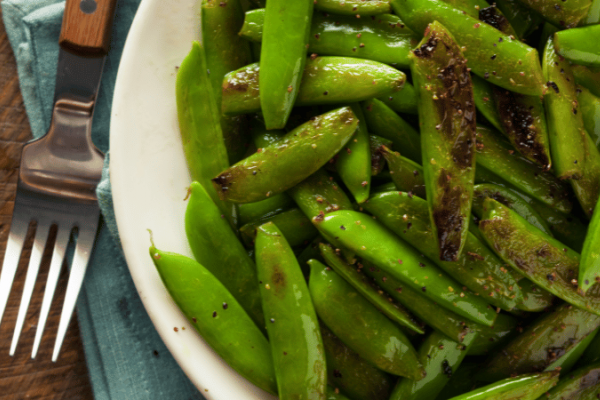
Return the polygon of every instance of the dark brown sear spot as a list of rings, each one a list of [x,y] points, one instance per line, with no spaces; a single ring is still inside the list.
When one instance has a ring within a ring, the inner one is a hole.
[[[228,173],[229,172],[224,172],[224,173],[211,180],[216,184],[219,185],[222,192],[226,192],[229,188],[232,182],[233,177],[232,174]]]
[[[509,25],[508,20],[501,14],[497,8],[493,6],[490,6],[479,10],[479,19],[487,24],[492,26],[502,32],[506,33],[505,30]]]
[[[372,170],[380,172],[383,170],[385,162],[384,153],[387,149],[383,145],[371,150],[371,160]]]
[[[228,92],[247,92],[251,88],[259,88],[259,72],[258,67],[254,68],[246,68],[239,71],[229,78],[223,82],[223,91],[225,95]]]
[[[461,208],[463,191],[462,187],[459,185],[452,187],[451,181],[448,183],[446,171],[442,168],[438,180],[438,187],[444,191],[439,201],[439,205],[433,211],[434,222],[437,228],[437,233],[440,251],[440,259],[444,261],[457,261],[461,239],[461,233],[464,222],[464,217],[461,212]]]
[[[274,294],[277,295],[283,294],[282,291],[287,285],[287,281],[286,276],[279,265],[274,265],[273,272],[271,276],[271,286],[274,291]]]
[[[435,50],[436,47],[439,40],[435,35],[432,35],[426,43],[422,45],[418,48],[413,51],[414,55],[420,58],[430,58]]]

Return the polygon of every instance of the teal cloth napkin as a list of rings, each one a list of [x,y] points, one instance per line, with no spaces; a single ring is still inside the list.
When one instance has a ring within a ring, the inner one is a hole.
[[[135,288],[121,250],[112,204],[107,155],[102,181],[97,191],[103,217],[96,245],[77,305],[78,319],[92,386],[96,400],[187,399],[204,399],[178,366],[160,338],[146,312]],[[33,135],[37,139],[46,132],[50,123],[58,53],[58,40],[64,7],[64,0],[3,0],[1,4],[4,24],[17,61],[20,86]],[[110,51],[105,64],[103,77],[94,116],[92,136],[95,144],[106,153],[109,147],[110,110],[117,71],[127,34],[140,0],[118,0]]]

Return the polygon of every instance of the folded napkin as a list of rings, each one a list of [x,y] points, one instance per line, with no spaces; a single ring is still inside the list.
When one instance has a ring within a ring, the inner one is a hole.
[[[95,248],[77,305],[78,319],[93,391],[97,400],[180,399],[204,399],[175,362],[156,331],[145,310],[135,288],[121,250],[112,204],[107,155],[102,181],[97,191],[103,218]],[[37,139],[46,132],[50,123],[58,53],[58,41],[64,6],[63,0],[2,0],[2,14],[7,33],[17,61],[20,86],[33,135]],[[105,64],[103,77],[95,111],[92,136],[95,144],[106,153],[109,147],[110,110],[117,71],[126,37],[140,0],[118,0],[110,51]]]

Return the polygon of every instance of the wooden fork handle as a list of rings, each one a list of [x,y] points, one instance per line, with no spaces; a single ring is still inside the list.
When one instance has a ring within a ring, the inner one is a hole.
[[[83,55],[96,56],[105,55],[108,53],[112,23],[117,0],[67,0],[66,2],[59,42],[60,46]]]

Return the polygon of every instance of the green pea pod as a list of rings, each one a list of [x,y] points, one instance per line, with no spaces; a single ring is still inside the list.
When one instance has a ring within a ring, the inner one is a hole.
[[[513,378],[509,378],[455,397],[449,400],[534,400],[546,392],[558,382],[559,372],[546,372],[542,373],[521,375]]]
[[[418,361],[416,352],[402,331],[357,292],[342,278],[329,268],[315,260],[310,260],[309,264],[311,268],[309,284],[310,291],[317,313],[326,326],[349,347],[360,354],[368,361],[380,369],[389,373],[417,380],[424,378],[424,370]]]
[[[573,29],[568,29],[554,33],[554,45],[557,53],[576,64],[596,67],[600,67],[600,47],[594,39],[600,35],[600,25],[592,25]]]
[[[245,225],[254,221],[270,217],[292,208],[295,204],[288,194],[283,193],[278,195],[277,195],[258,202],[241,204],[239,206],[239,221],[241,225]]]
[[[388,0],[318,0],[314,3],[316,9],[336,14],[357,16],[371,16],[390,12],[391,8]]]
[[[506,35],[512,36],[514,37],[518,35],[515,29],[512,25],[510,21],[506,18],[503,11],[498,7],[494,4],[490,5],[485,1],[481,0],[476,2],[480,6],[478,13],[477,18],[481,21],[495,28]]]
[[[371,165],[372,176],[379,175],[383,170],[386,164],[386,161],[382,152],[381,153],[382,145],[389,148],[393,145],[392,141],[381,137],[380,136],[370,135],[369,139],[370,139]]]
[[[213,184],[219,195],[225,201],[231,201],[239,203],[247,203],[259,201],[280,193],[294,186],[319,169],[348,142],[356,130],[358,123],[357,118],[349,107],[344,107],[324,114],[302,125],[290,132],[279,141],[268,146],[253,155],[229,168],[213,179]],[[284,151],[286,156],[279,157]]]
[[[255,385],[273,394],[277,393],[277,389],[272,357],[268,341],[236,299],[219,280],[198,262],[178,254],[160,251],[151,245],[150,255],[164,284],[175,302],[202,337],[231,367]]]
[[[580,0],[565,2],[567,4],[558,4],[554,2],[545,0],[541,1],[529,0],[517,0],[522,3],[522,4],[543,16],[545,20],[562,29],[569,29],[574,27],[586,17],[588,11],[592,4],[592,0]]]
[[[261,67],[259,72],[260,78],[259,86],[261,95],[259,101],[267,129],[280,129],[285,127],[288,118],[299,94],[300,84],[303,74],[314,2],[310,0],[300,0],[290,3],[285,0],[271,0],[266,4],[260,63]]]
[[[495,0],[496,5],[502,12],[516,32],[516,36],[521,39],[527,36],[537,28],[542,23],[543,19],[537,14],[533,12],[527,7],[523,5],[517,0]]]
[[[374,195],[364,207],[367,211],[375,216],[380,222],[431,260],[436,265],[446,272],[460,283],[476,293],[480,294],[487,302],[506,310],[511,310],[521,301],[522,297],[516,281],[512,275],[508,274],[504,265],[485,244],[481,242],[473,235],[469,233],[466,240],[464,253],[457,261],[449,262],[441,261],[435,257],[437,253],[434,235],[428,215],[427,204],[424,200],[399,192],[396,191]],[[459,296],[464,296],[465,292],[461,291]]]
[[[259,327],[264,327],[264,319],[261,305],[260,294],[256,285],[256,269],[253,262],[229,225],[202,185],[194,181],[189,188],[189,198],[185,218],[186,235],[195,259],[214,275],[233,295]]]
[[[518,320],[506,314],[502,313],[498,315],[493,327],[481,327],[478,332],[478,334],[473,343],[468,350],[468,355],[484,355],[491,354],[492,351],[504,345],[518,334]]]
[[[353,137],[347,144],[346,148],[341,150],[338,158],[336,162],[336,169],[341,179],[359,204],[365,202],[369,196],[371,181],[371,156],[369,135],[364,117],[361,109],[358,103],[350,106],[359,121],[357,130]]]
[[[472,362],[465,360],[460,366],[452,375],[449,381],[445,386],[443,391],[437,396],[435,400],[447,400],[453,397],[472,391],[481,385],[473,378],[482,366],[478,363]]]
[[[397,15],[416,33],[424,32],[427,26],[435,21],[439,22],[451,32],[460,46],[464,48],[464,57],[469,60],[469,66],[476,75],[490,80],[490,82],[509,90],[528,95],[541,95],[543,91],[543,78],[537,51],[521,42],[470,16],[459,9],[435,0],[391,0],[392,7]]]
[[[513,375],[545,370],[553,363],[561,358],[597,328],[600,323],[600,317],[566,304],[559,307],[554,311],[547,313],[530,325],[521,333],[504,347],[495,352],[485,367],[478,373],[480,378],[490,382],[505,378]]]
[[[418,90],[421,139],[425,185],[434,234],[437,241],[439,254],[436,258],[445,261],[457,261],[465,244],[468,229],[475,170],[475,108],[471,80],[461,49],[447,29],[435,21],[428,26],[425,36],[411,56],[413,63],[411,67],[413,79]],[[448,64],[454,66],[444,70]]]
[[[366,299],[391,320],[420,334],[424,334],[423,324],[418,321],[403,307],[382,293],[370,283],[368,278],[354,267],[345,262],[342,258],[337,255],[332,247],[324,244],[320,244],[320,251],[328,266],[330,267],[351,285]]]
[[[483,211],[483,203],[486,198],[492,198],[507,206],[516,212],[531,224],[550,236],[552,236],[552,231],[546,222],[533,207],[527,202],[514,190],[491,184],[480,184],[474,186],[474,196],[472,208],[472,212],[481,218]]]
[[[580,367],[586,366],[600,362],[600,335],[596,333],[596,335],[591,342],[584,353],[582,354],[580,359],[578,360],[577,365]]]
[[[585,154],[585,132],[582,117],[578,111],[578,107],[573,74],[567,61],[559,57],[555,50],[553,40],[549,39],[545,47],[543,63],[544,76],[548,82],[549,88],[544,99],[547,114],[553,163],[557,174],[561,179],[581,178]]]
[[[535,164],[514,151],[514,149],[509,143],[492,130],[482,126],[477,126],[477,157],[478,169],[479,165],[496,174],[522,192],[535,198],[543,203],[564,213],[569,213],[572,209],[567,186],[548,171],[544,171]]]
[[[408,82],[405,82],[402,91],[395,93],[391,95],[377,98],[394,111],[399,113],[416,114],[418,113],[417,97],[415,89],[413,85]]]
[[[594,364],[580,369],[562,378],[554,388],[550,389],[547,395],[542,399],[549,400],[588,400],[597,399],[600,394],[600,364]]]
[[[581,86],[577,86],[576,91],[581,113],[585,128],[597,148],[600,146],[600,98],[591,93],[589,90]]]
[[[578,279],[580,283],[580,286],[584,293],[594,284],[600,280],[600,253],[598,245],[600,242],[600,208],[597,204],[592,217],[583,246],[579,268],[579,274]]]
[[[220,124],[220,115],[213,93],[210,80],[207,73],[207,67],[204,49],[199,42],[193,42],[191,51],[181,64],[177,73],[176,92],[178,119],[185,157],[192,181],[200,182],[225,216],[233,226],[237,226],[235,205],[223,203],[210,183],[213,176],[229,166],[227,153]]]
[[[536,284],[525,278],[523,278],[518,283],[523,295],[523,301],[516,307],[520,310],[528,312],[541,312],[549,308],[552,304],[555,298],[552,294],[536,285]]]
[[[589,289],[586,295],[578,289],[577,284],[578,269],[580,258],[578,254],[561,243],[532,226],[516,213],[495,200],[487,198],[484,203],[484,214],[479,226],[480,230],[488,243],[501,258],[517,271],[544,289],[567,302],[591,313],[600,315],[600,285],[595,285]]]
[[[259,227],[256,239],[256,263],[265,318],[274,365],[280,399],[325,399],[326,383],[327,385],[325,354],[318,321],[305,280],[292,249],[275,224],[269,222]]]
[[[586,17],[579,23],[582,25],[591,25],[600,23],[600,1],[598,0],[592,0],[592,4],[588,11],[588,13]]]
[[[342,246],[354,252],[360,257],[376,265],[397,279],[410,286],[415,290],[420,290],[430,299],[460,315],[475,322],[491,326],[496,316],[494,312],[485,301],[469,292],[460,294],[460,285],[412,247],[395,236],[382,225],[367,215],[354,211],[342,210],[327,214],[317,220],[319,229],[338,240]]]
[[[389,14],[379,14],[376,19],[367,18],[357,19],[354,14],[352,16],[332,15],[325,13],[315,13],[313,16],[307,51],[313,54],[348,57],[354,57],[368,59],[400,67],[409,67],[408,56],[410,51],[418,41],[418,36],[407,27],[397,16]],[[244,24],[239,34],[242,37],[255,42],[261,42],[264,23],[264,9],[247,11]]]
[[[401,90],[405,80],[405,74],[389,66],[375,61],[345,57],[311,57],[306,63],[294,105],[301,106],[334,104],[358,102],[373,97],[392,94]],[[223,82],[222,113],[234,115],[239,114],[260,112],[261,97],[259,95],[259,73],[260,69],[258,64],[251,64],[226,75]]]
[[[500,131],[502,131],[503,127],[500,118],[495,100],[494,91],[493,86],[484,79],[479,77],[476,74],[471,76],[473,87],[473,92],[475,104],[477,109],[494,127]]]
[[[579,65],[572,65],[571,69],[576,83],[590,90],[593,95],[600,97],[600,69],[596,68],[591,69],[585,66]]]
[[[282,130],[267,130],[261,118],[257,116],[249,117],[250,123],[250,129],[249,129],[252,140],[256,148],[263,148],[280,140],[285,136],[286,132]]]
[[[424,176],[422,167],[416,163],[400,155],[400,153],[390,151],[387,147],[382,146],[381,150],[386,160],[389,167],[392,179],[397,189],[405,192],[412,193],[421,198],[426,198],[426,194]]]
[[[583,164],[582,175],[580,179],[571,179],[570,182],[581,207],[588,218],[592,217],[593,211],[600,196],[600,152],[589,135],[584,131],[585,158]]]
[[[590,333],[583,339],[577,343],[566,353],[547,367],[546,370],[547,371],[559,370],[563,376],[569,372],[587,350],[587,349],[594,339],[598,332],[598,328]]]
[[[440,307],[433,301],[414,290],[409,286],[394,278],[385,272],[370,263],[363,261],[365,267],[361,271],[373,279],[373,284],[379,286],[392,298],[402,304],[421,320],[437,331],[444,334],[455,342],[463,342],[464,338],[473,332],[481,329],[481,326],[465,319],[457,314],[445,308]]]
[[[383,184],[376,187],[372,190],[373,194],[383,193],[391,191],[398,190],[396,186],[393,182],[390,182]]]
[[[438,332],[433,332],[424,341],[418,351],[419,360],[424,367],[427,374],[425,378],[419,381],[407,379],[400,379],[394,389],[389,400],[430,400],[435,398],[443,389],[450,379],[453,373],[460,365],[462,361],[467,354],[477,335],[476,333],[467,336],[461,345],[457,343]]]
[[[392,387],[392,381],[389,375],[371,365],[362,358],[355,352],[347,346],[321,322],[320,327],[326,356],[328,376],[328,383],[336,388],[354,400],[368,399],[371,400],[388,400]]]
[[[248,223],[240,228],[241,236],[247,246],[251,248],[257,236],[260,226],[269,222],[274,223],[280,230],[290,246],[295,247],[306,244],[319,234],[309,219],[305,216],[303,212],[297,208],[292,209],[261,219]]]

